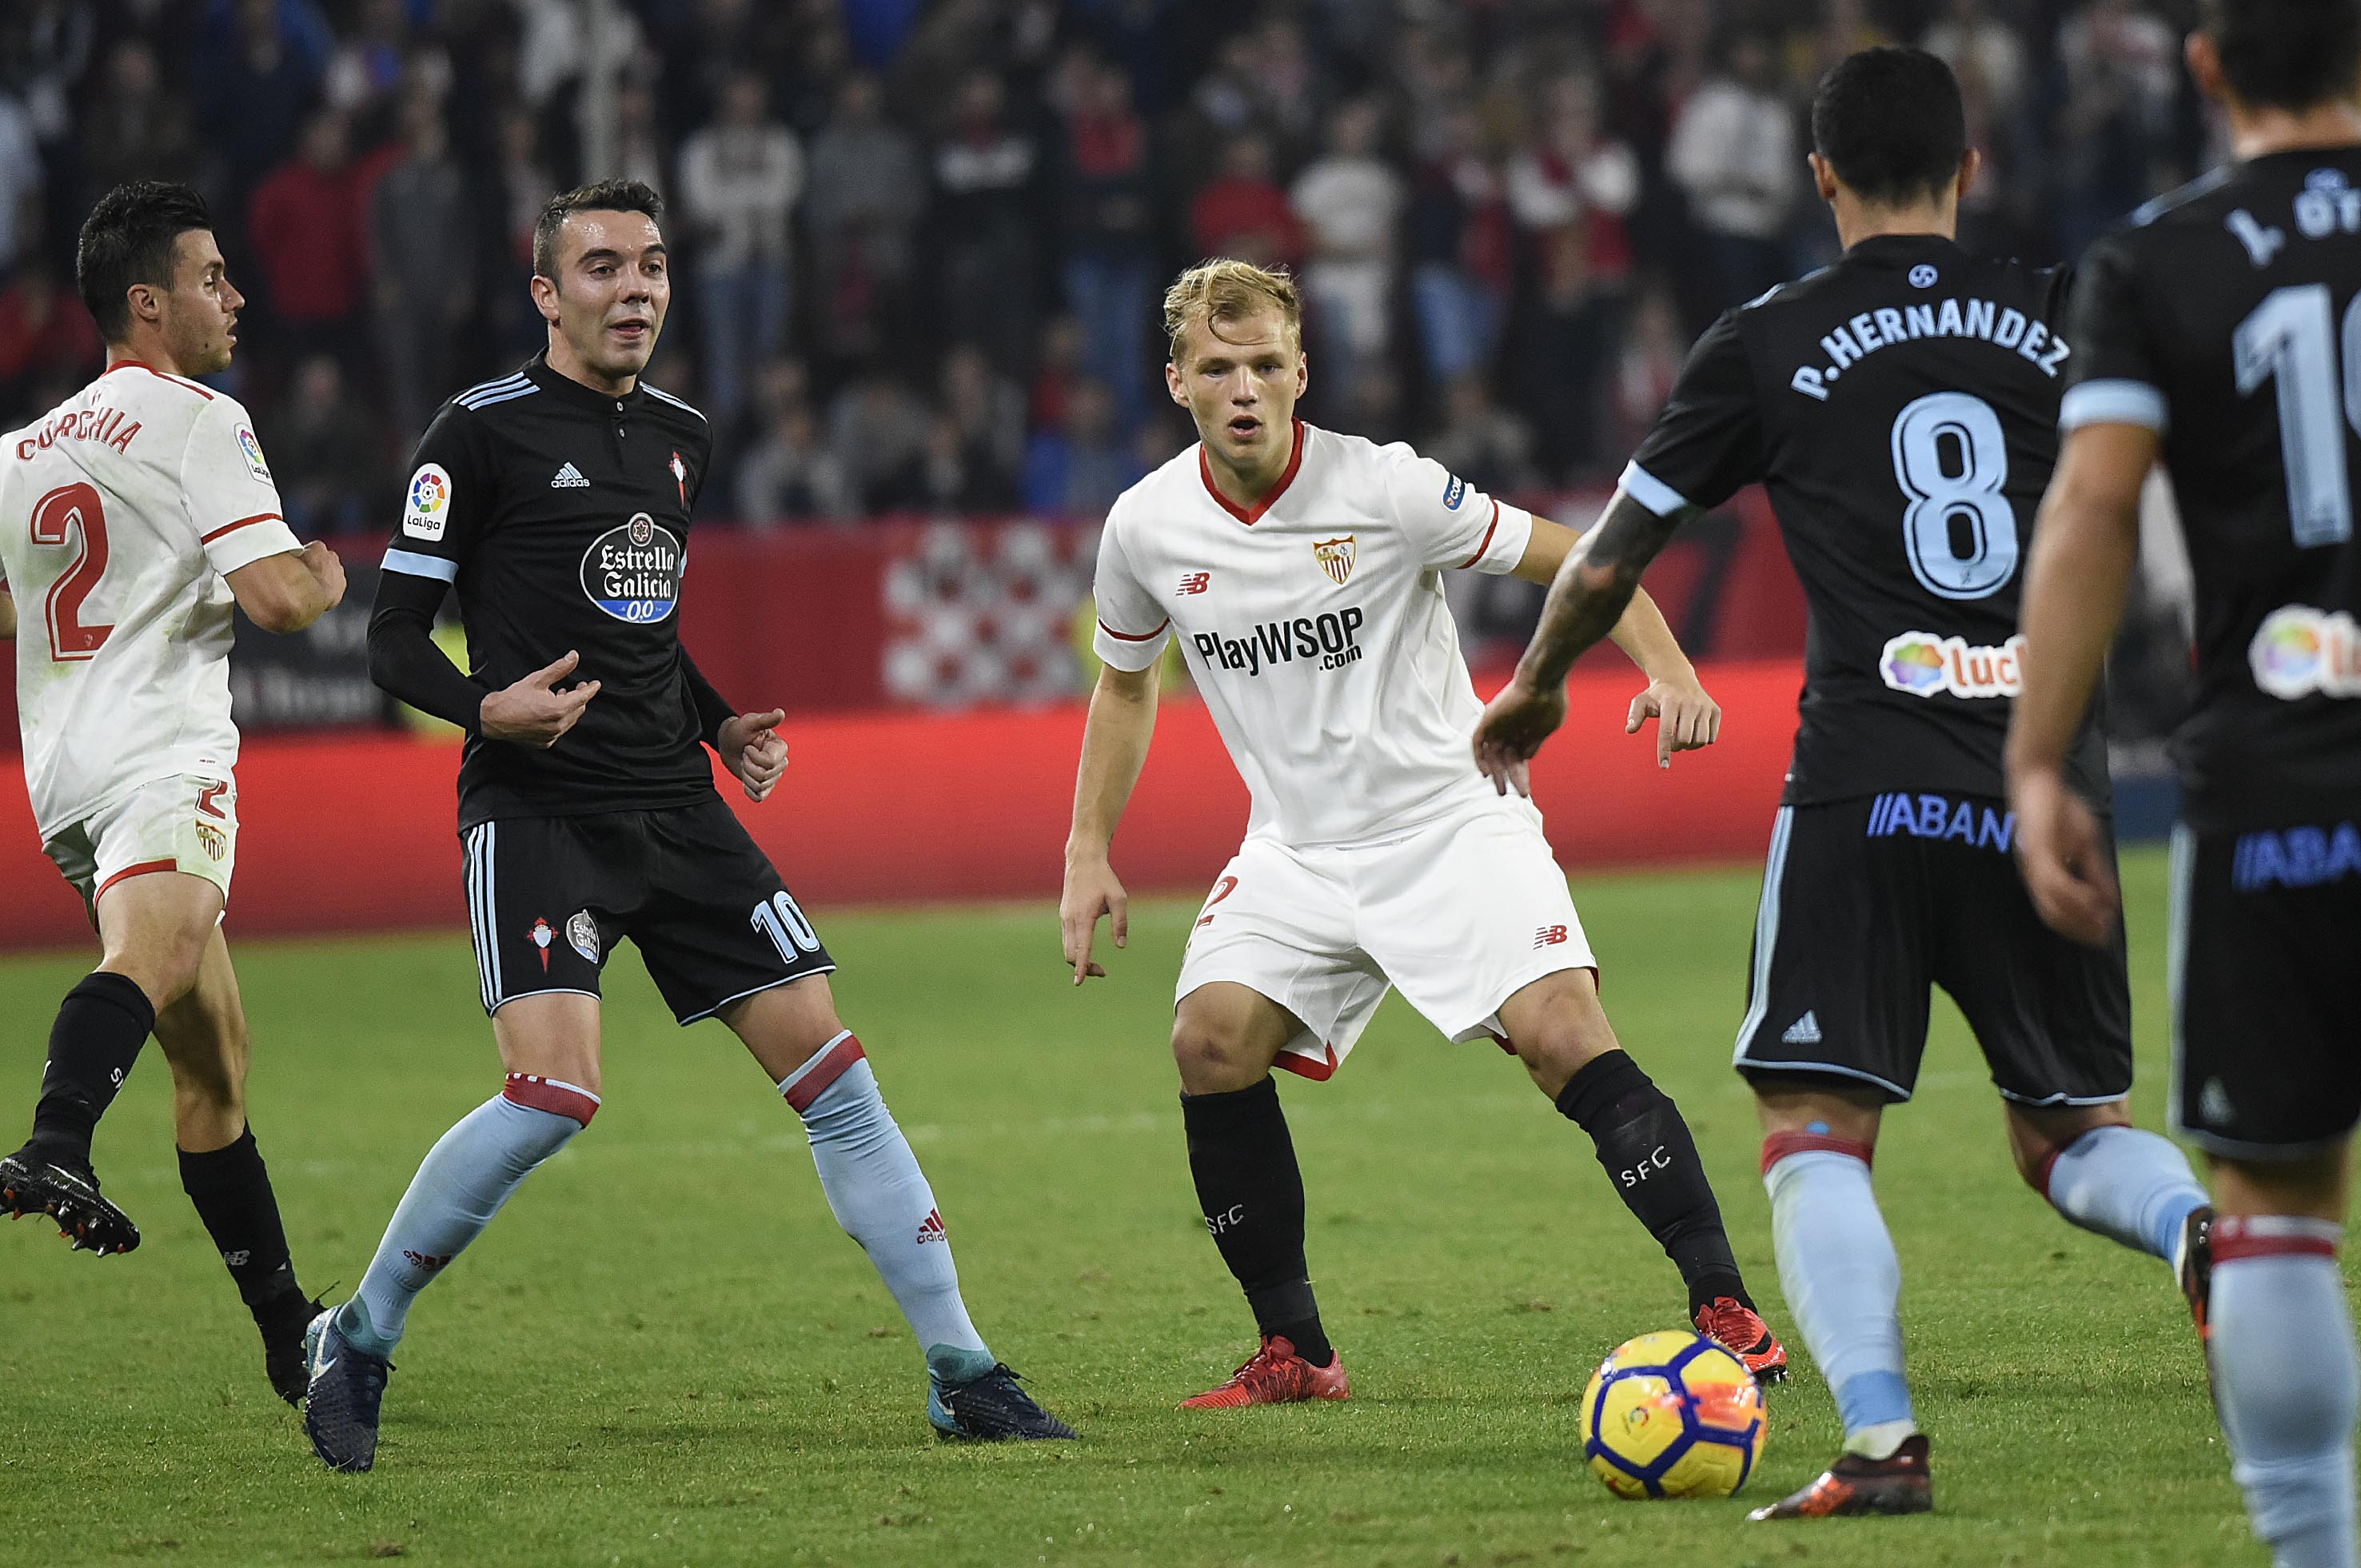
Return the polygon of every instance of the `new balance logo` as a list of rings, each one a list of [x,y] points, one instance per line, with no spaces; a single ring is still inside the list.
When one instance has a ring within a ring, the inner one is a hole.
[[[551,480],[551,488],[588,488],[590,483],[569,460],[561,468]]]
[[[1793,1024],[1781,1036],[1784,1043],[1797,1045],[1812,1045],[1821,1043],[1823,1036],[1814,1011],[1808,1011]]]
[[[1543,927],[1537,929],[1532,947],[1536,949],[1548,946],[1565,944],[1569,938],[1568,927],[1563,925]]]
[[[947,1241],[947,1236],[939,1211],[931,1210],[929,1213],[917,1228],[916,1238],[917,1245]]]
[[[1210,589],[1210,571],[1200,571],[1184,575],[1181,579],[1177,593],[1178,598],[1202,594]]]

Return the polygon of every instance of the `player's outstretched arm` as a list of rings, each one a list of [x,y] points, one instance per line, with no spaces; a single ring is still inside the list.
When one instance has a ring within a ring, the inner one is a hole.
[[[1064,955],[1078,987],[1087,977],[1104,977],[1104,968],[1090,959],[1099,918],[1108,916],[1115,947],[1127,945],[1127,895],[1111,866],[1111,839],[1145,762],[1152,739],[1158,702],[1158,670],[1125,671],[1109,665],[1103,667],[1091,701],[1079,770],[1060,903],[1060,919]]]
[[[326,544],[313,540],[300,552],[284,552],[255,560],[228,573],[225,578],[241,609],[258,625],[269,631],[285,634],[304,630],[342,601],[346,585],[341,560]]]
[[[1474,734],[1476,763],[1501,793],[1529,794],[1528,764],[1546,739],[1563,723],[1565,707],[1564,683],[1575,659],[1618,626],[1637,592],[1642,576],[1686,514],[1660,517],[1618,488],[1598,525],[1577,540],[1554,576],[1540,623],[1511,682],[1489,704]]]
[[[2125,602],[2136,558],[2139,494],[2159,447],[2157,433],[2142,425],[2102,422],[2081,426],[2068,434],[2037,522],[2022,602],[2021,693],[2014,701],[2006,759],[2011,802],[2017,817],[2016,847],[2029,891],[2044,919],[2061,933],[2095,947],[2109,941],[2121,906],[2113,861],[2093,814],[2065,779],[2065,760],[2090,705]]]

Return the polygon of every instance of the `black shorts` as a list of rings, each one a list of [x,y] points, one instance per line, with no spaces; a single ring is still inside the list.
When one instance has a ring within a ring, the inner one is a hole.
[[[2297,1159],[2332,1150],[2361,1122],[2361,817],[2352,821],[2239,833],[2176,829],[2173,840],[2170,961],[2175,1010],[2171,1122],[2211,1155],[2245,1159]]]
[[[2038,918],[2012,856],[2015,819],[1999,799],[1950,794],[1892,794],[1780,809],[1776,819],[1755,930],[1748,1008],[1734,1058],[1740,1071],[1819,1074],[1873,1088],[1894,1102],[1910,1098],[1924,1052],[1932,984],[1950,994],[1976,1036],[2001,1094],[2032,1106],[2105,1103],[2126,1096],[2134,1076],[2128,980],[2121,925],[2107,950],[2090,949],[2053,932]]]
[[[719,797],[688,807],[570,817],[500,818],[464,831],[465,881],[486,1012],[522,996],[563,991],[598,996],[602,965],[618,938],[628,938],[639,948],[647,970],[680,1024],[700,1020],[741,997],[836,967],[772,864]]]

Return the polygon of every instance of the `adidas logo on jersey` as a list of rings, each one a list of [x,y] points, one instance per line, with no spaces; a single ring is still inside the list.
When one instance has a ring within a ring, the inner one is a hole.
[[[930,1210],[929,1213],[917,1228],[915,1244],[921,1245],[935,1242],[942,1242],[947,1240],[945,1230],[938,1210]]]
[[[551,482],[551,488],[588,488],[590,483],[569,460],[556,473]]]
[[[1808,1011],[1793,1024],[1781,1036],[1784,1043],[1797,1045],[1814,1045],[1821,1043],[1823,1036],[1816,1016],[1816,1011]]]

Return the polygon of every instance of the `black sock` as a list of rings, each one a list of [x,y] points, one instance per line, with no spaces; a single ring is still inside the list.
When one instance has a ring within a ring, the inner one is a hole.
[[[247,1304],[259,1319],[268,1310],[302,1299],[290,1259],[290,1250],[265,1165],[249,1127],[231,1146],[206,1153],[178,1153],[182,1183]]]
[[[1191,1167],[1204,1218],[1222,1256],[1243,1288],[1263,1335],[1283,1335],[1312,1365],[1326,1366],[1334,1356],[1322,1326],[1308,1275],[1305,1250],[1305,1201],[1301,1179],[1275,1083],[1268,1078],[1246,1090],[1180,1097]]]
[[[1752,1309],[1694,1140],[1677,1108],[1628,1054],[1619,1049],[1607,1052],[1578,1069],[1556,1099],[1557,1108],[1593,1137],[1598,1159],[1622,1200],[1656,1239],[1679,1269],[1688,1288],[1691,1311],[1720,1296],[1731,1297]]]
[[[154,1026],[155,1010],[139,985],[124,976],[104,970],[89,973],[68,992],[56,1016],[31,1140],[48,1157],[87,1166],[94,1126],[114,1099]]]

